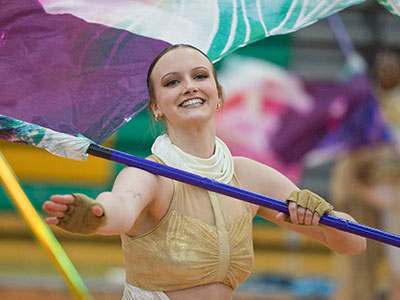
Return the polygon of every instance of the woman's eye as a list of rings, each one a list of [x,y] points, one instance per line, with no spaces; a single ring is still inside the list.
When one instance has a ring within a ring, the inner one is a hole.
[[[163,85],[166,87],[174,85],[178,83],[178,80],[171,80],[167,82]]]
[[[196,79],[204,79],[209,77],[209,75],[203,74],[198,74],[200,75],[196,75],[195,78]]]

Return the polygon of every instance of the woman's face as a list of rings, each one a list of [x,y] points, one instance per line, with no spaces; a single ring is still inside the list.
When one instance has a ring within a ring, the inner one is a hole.
[[[151,79],[154,87],[154,92],[155,98],[152,102],[152,109],[155,114],[161,114],[165,120],[168,128],[175,126],[186,127],[203,123],[214,116],[218,102],[222,102],[219,96],[215,79],[213,75],[213,67],[209,60],[201,53],[194,49],[181,47],[174,49],[162,56],[155,66],[151,75]]]

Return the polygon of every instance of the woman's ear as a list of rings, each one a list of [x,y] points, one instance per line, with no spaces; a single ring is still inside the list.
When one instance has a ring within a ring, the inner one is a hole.
[[[161,114],[161,111],[157,103],[154,99],[151,99],[149,103],[151,110],[151,112],[154,114],[152,115]]]

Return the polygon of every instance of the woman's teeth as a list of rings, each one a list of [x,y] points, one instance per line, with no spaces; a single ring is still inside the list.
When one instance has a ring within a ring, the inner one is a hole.
[[[186,101],[181,104],[180,105],[180,106],[185,108],[186,107],[193,105],[200,104],[200,105],[204,103],[204,100],[198,98],[196,99],[191,99]]]

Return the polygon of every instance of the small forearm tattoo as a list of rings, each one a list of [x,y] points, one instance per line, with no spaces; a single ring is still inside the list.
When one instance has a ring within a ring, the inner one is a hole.
[[[140,201],[142,197],[141,194],[132,190],[128,190],[127,193],[129,195],[134,199],[139,199]]]

